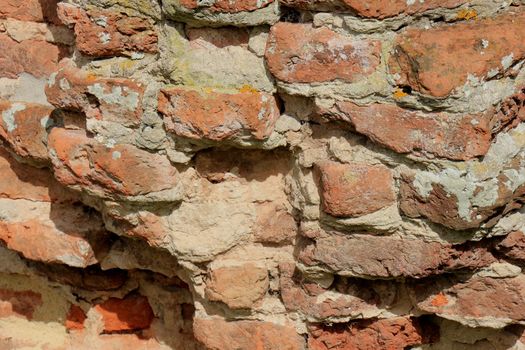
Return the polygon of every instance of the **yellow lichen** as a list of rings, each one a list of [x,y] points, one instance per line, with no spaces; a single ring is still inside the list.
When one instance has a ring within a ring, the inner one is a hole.
[[[401,99],[409,95],[401,89],[398,88],[394,90],[393,95],[394,99]]]
[[[256,93],[259,91],[250,85],[246,84],[247,85],[244,85],[238,90],[242,93]]]
[[[477,13],[475,10],[471,9],[468,9],[464,8],[466,9],[461,9],[461,10],[457,12],[456,17],[459,20],[466,20],[477,19]]]

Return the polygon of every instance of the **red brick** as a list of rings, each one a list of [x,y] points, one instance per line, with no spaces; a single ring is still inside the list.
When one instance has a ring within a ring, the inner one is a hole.
[[[157,43],[158,39],[157,34],[152,23],[148,20],[137,17],[131,17],[119,12],[94,8],[87,11],[71,5],[61,3],[58,8],[60,17],[63,22],[69,25],[74,25],[74,29],[76,37],[76,45],[79,51],[85,55],[99,57],[105,57],[123,55],[130,56],[134,52],[141,52],[154,53],[158,51]]]
[[[33,201],[58,203],[63,202],[70,202],[76,200],[75,196],[60,185],[54,178],[50,171],[18,163],[4,149],[0,148],[0,177],[3,181],[0,181],[0,198],[17,199],[25,199]]]
[[[492,71],[500,74],[506,72],[509,66],[525,58],[525,48],[522,44],[522,29],[525,25],[525,12],[521,11],[481,20],[445,25],[429,29],[410,28],[406,30],[397,37],[393,54],[389,62],[391,74],[399,74],[398,85],[408,85],[419,92],[437,97],[444,97],[466,83],[469,74],[482,80],[486,78],[488,73]]]
[[[405,239],[387,236],[380,236],[354,233],[350,235],[339,234],[331,232],[323,237],[318,237],[313,241],[302,244],[298,250],[298,260],[306,266],[321,267],[330,272],[348,276],[352,276],[368,278],[390,278],[409,277],[418,278],[461,270],[476,270],[487,266],[496,261],[493,255],[481,244],[452,245],[435,242],[427,242],[417,239]]]
[[[0,240],[10,249],[18,252],[27,259],[49,263],[60,263],[75,267],[84,267],[98,263],[95,255],[92,240],[96,239],[95,235],[104,234],[102,222],[97,223],[93,218],[83,213],[82,209],[74,209],[69,204],[65,206],[56,205],[52,207],[52,216],[62,216],[62,219],[43,220],[36,214],[35,218],[17,222],[9,222],[9,220],[0,221]],[[37,210],[29,205],[25,211],[31,213]]]
[[[0,0],[0,19],[4,19],[8,18],[26,21],[42,22],[51,21],[54,23],[59,23],[56,12],[57,4],[59,0],[29,0],[25,1],[15,0]]]
[[[174,189],[178,183],[178,171],[170,163],[166,157],[158,154],[152,154],[128,144],[119,144],[111,148],[97,142],[93,139],[86,136],[85,132],[80,130],[70,130],[59,128],[54,128],[49,135],[49,148],[54,155],[53,164],[55,176],[62,184],[87,191],[95,195],[110,198],[124,196],[139,196]]]
[[[425,324],[416,319],[400,317],[390,319],[357,321],[346,324],[337,324],[332,326],[320,325],[309,325],[309,332],[310,334],[308,343],[310,350],[374,350],[378,349],[399,350],[403,350],[413,346],[432,343],[439,340],[439,328],[430,324]]]
[[[295,265],[288,263],[279,264],[280,277],[280,294],[287,311],[301,313],[310,319],[323,320],[348,317],[352,318],[367,315],[379,314],[381,310],[395,308],[397,300],[392,299],[392,295],[396,295],[397,291],[396,285],[388,281],[344,278],[335,280],[329,288],[323,288],[316,282],[304,278],[300,272],[294,269]]]
[[[240,321],[228,322],[218,318],[206,319],[194,318],[194,330],[195,338],[204,345],[207,350],[223,350],[227,349],[244,350],[264,349],[265,350],[304,350],[304,340],[298,335],[293,327],[279,325],[267,322],[255,321]]]
[[[453,160],[467,160],[483,155],[488,151],[492,138],[491,129],[489,123],[489,118],[479,115],[452,115],[444,113],[427,113],[411,111],[402,108],[395,105],[381,104],[376,103],[368,106],[359,106],[350,102],[339,102],[333,110],[324,113],[329,119],[346,121],[358,132],[367,136],[373,141],[398,153],[409,153],[420,156],[437,157],[447,158]]]
[[[75,305],[71,305],[70,309],[66,317],[65,325],[66,329],[71,330],[80,330],[84,329],[84,322],[87,318],[85,313],[84,312],[79,306]]]
[[[19,291],[7,289],[0,289],[0,318],[12,316],[22,316],[29,320],[32,319],[35,312],[42,304],[42,298],[41,294],[31,291]]]
[[[216,268],[209,271],[205,292],[208,300],[222,302],[232,309],[247,309],[251,308],[265,296],[269,286],[268,270],[248,263],[240,266],[236,266]]]
[[[442,317],[453,319],[462,322],[475,322],[479,326],[483,326],[484,321],[492,327],[497,323],[499,328],[507,324],[522,322],[525,317],[525,275],[509,278],[492,278],[475,276],[465,281],[459,281],[449,278],[412,286],[411,294],[417,303],[417,307],[425,312],[437,313]]]
[[[142,85],[128,79],[120,78],[103,78],[73,67],[70,62],[65,62],[55,76],[52,77],[45,90],[49,102],[58,108],[86,113],[86,117],[98,120],[119,123],[125,126],[135,126],[139,125],[143,113],[142,102],[144,91]]]
[[[67,51],[65,48],[44,41],[34,40],[28,40],[18,43],[6,35],[0,33],[0,77],[12,78],[16,78],[22,73],[27,73],[39,78],[47,76],[57,69],[57,65],[60,59],[66,55]]]
[[[204,5],[197,0],[182,0],[178,3],[183,7],[189,10],[195,10],[204,7],[212,12],[225,13],[235,13],[247,11],[253,11],[265,7],[274,2],[274,0],[261,1],[255,0],[218,0],[213,2],[211,6]]]
[[[129,296],[123,299],[111,298],[104,302],[95,306],[95,310],[102,316],[104,326],[103,327],[103,332],[108,333],[126,331],[134,331],[149,328],[154,318],[153,310],[152,310],[147,298],[143,296]]]
[[[265,54],[269,70],[279,80],[290,83],[304,83],[327,82],[337,80],[351,83],[362,80],[375,71],[380,62],[380,55],[381,45],[378,41],[364,40],[338,34],[327,28],[314,28],[309,24],[303,24],[280,22],[272,27]]]
[[[274,97],[270,94],[248,90],[234,93],[225,93],[210,91],[189,90],[184,88],[171,88],[160,90],[158,110],[164,117],[166,129],[176,135],[194,139],[206,139],[214,141],[218,141],[236,138],[248,138],[256,140],[263,140],[270,135],[280,114]]]
[[[393,189],[393,179],[391,171],[386,167],[379,165],[372,166],[358,163],[350,164],[344,164],[328,161],[324,161],[315,164],[319,179],[321,199],[323,210],[329,214],[336,217],[355,217],[365,215],[376,211],[391,205],[395,203],[395,195]]]
[[[350,12],[355,14],[360,17],[381,19],[396,16],[402,14],[406,14],[410,15],[419,13],[438,8],[453,8],[469,1],[467,0],[428,0],[422,1],[416,0],[411,4],[406,0],[341,0],[338,5],[334,5],[334,1],[328,0],[281,0],[281,2],[287,6],[303,9],[345,12]]]
[[[2,118],[0,121],[0,136],[11,148],[17,155],[24,158],[28,157],[40,162],[44,162],[48,160],[47,147],[46,148],[47,136],[46,128],[50,125],[51,121],[50,119],[53,108],[37,104],[29,103],[10,102],[0,100],[0,114]]]

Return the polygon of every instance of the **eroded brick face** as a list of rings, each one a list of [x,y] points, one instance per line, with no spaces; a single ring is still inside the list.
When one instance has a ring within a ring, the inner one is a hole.
[[[326,28],[314,28],[308,24],[280,23],[272,27],[266,49],[266,58],[269,69],[277,79],[290,83],[309,83],[328,82],[336,80],[342,80],[350,83],[359,81],[373,73],[379,64],[380,59],[379,55],[381,48],[380,42],[373,40],[366,40],[338,34]]]
[[[371,166],[357,163],[345,165],[333,162],[321,162],[316,164],[316,168],[318,173],[322,204],[325,212],[336,217],[353,217],[369,214],[393,204],[395,200],[394,194],[392,186],[393,180],[390,170],[382,166]]]
[[[491,78],[496,75],[507,74],[510,67],[523,58],[525,53],[520,45],[521,39],[520,33],[525,21],[525,13],[518,11],[511,14],[505,14],[482,20],[443,26],[430,30],[408,29],[396,39],[396,45],[392,56],[389,61],[391,72],[399,74],[398,84],[406,84],[423,93],[438,97],[445,97],[466,83],[469,77],[482,80]]]
[[[158,38],[152,23],[146,19],[129,16],[119,12],[99,9],[85,11],[80,8],[64,4],[60,4],[58,8],[61,21],[65,24],[74,26],[77,47],[84,55],[99,57],[107,57],[123,55],[130,56],[134,53],[153,53],[157,51],[157,44]]]
[[[455,0],[62,0],[0,0],[0,349],[87,350],[369,350],[520,349],[525,347],[525,238],[523,225],[525,189],[525,53],[524,49],[525,1]]]

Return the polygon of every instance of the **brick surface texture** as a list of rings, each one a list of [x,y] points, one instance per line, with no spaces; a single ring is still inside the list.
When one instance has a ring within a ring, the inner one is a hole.
[[[513,350],[525,349],[525,98],[525,0],[0,0],[0,349],[71,350]]]

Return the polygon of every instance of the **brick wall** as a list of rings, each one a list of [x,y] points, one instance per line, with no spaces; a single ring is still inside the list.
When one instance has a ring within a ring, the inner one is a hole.
[[[525,2],[518,0],[75,0],[0,0],[0,349],[287,350],[380,350],[525,349],[525,213],[522,208],[525,198]]]

